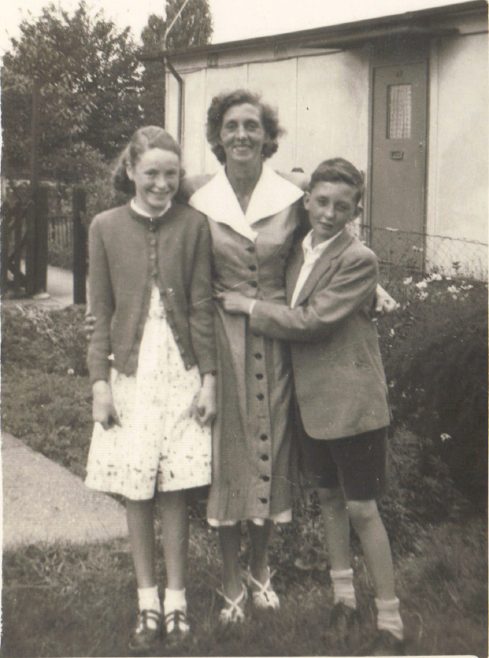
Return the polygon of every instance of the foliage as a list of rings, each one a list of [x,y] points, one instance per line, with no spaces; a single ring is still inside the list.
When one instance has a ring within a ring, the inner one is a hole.
[[[435,273],[417,282],[410,277],[402,279],[391,279],[384,284],[400,304],[400,309],[394,314],[378,321],[383,355],[395,420],[405,423],[417,433],[431,440],[434,452],[443,457],[460,487],[483,505],[486,498],[487,468],[487,287],[480,282],[442,278],[439,274]]]
[[[190,0],[173,26],[167,40],[166,46],[168,50],[175,50],[208,44],[212,35],[212,20],[208,0]],[[141,98],[144,114],[144,124],[164,125],[165,119],[165,67],[161,61],[144,61],[143,82],[144,91]],[[183,0],[166,0],[166,18],[152,14],[142,32],[141,37],[143,44],[143,55],[153,55],[162,51],[165,32],[181,8]]]
[[[4,145],[4,164],[7,175],[19,175],[27,170],[30,156],[33,87],[36,82],[39,89],[39,150],[41,174],[52,179],[81,182],[84,177],[96,178],[98,161],[112,159],[141,120],[138,98],[140,87],[140,74],[135,45],[130,36],[129,27],[119,32],[112,21],[106,20],[100,12],[92,17],[84,0],[80,1],[73,15],[51,4],[44,8],[39,18],[32,21],[23,20],[20,26],[20,39],[12,39],[12,49],[5,54],[3,62],[3,98],[2,106]]]

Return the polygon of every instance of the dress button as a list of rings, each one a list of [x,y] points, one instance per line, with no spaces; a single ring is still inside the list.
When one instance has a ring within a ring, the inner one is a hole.
[[[259,478],[263,481],[266,482],[270,481],[270,477],[266,475],[263,475]]]
[[[253,288],[257,288],[258,286],[258,282],[256,281],[250,281],[250,286],[255,287]]]
[[[247,247],[246,246],[246,250],[251,253],[255,252],[255,247],[251,245]]]
[[[254,354],[254,357],[258,360],[262,359],[262,354],[258,352]]]
[[[256,271],[257,269],[256,265],[250,265],[249,268],[250,271]]]
[[[261,380],[262,380],[264,376],[262,373],[258,373],[254,376],[256,376],[256,379]]]
[[[266,433],[262,433],[260,436],[260,438],[263,442],[264,441],[268,439],[268,435]]]
[[[266,504],[268,501],[268,499],[266,498],[259,498],[260,502],[264,504]]]
[[[256,395],[258,396],[256,396],[259,401],[260,399],[260,401],[264,399],[264,394],[260,393],[258,394]]]
[[[267,454],[263,454],[262,456],[261,454],[261,460],[263,461],[267,461],[269,460],[269,456]]]

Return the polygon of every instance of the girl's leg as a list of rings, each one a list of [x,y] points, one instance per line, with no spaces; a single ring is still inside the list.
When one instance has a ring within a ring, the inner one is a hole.
[[[189,526],[185,491],[176,491],[160,493],[161,512],[163,527],[163,547],[165,559],[167,578],[167,588],[171,590],[183,590],[185,587],[188,558]]]
[[[239,555],[241,539],[241,530],[240,523],[232,526],[223,526],[219,527],[219,537],[223,566],[222,585],[225,596],[234,601],[242,592],[242,579],[241,570],[239,562]]]
[[[138,588],[147,588],[156,586],[155,569],[155,550],[154,527],[154,500],[149,500],[139,501],[127,500],[126,505],[126,511],[129,537],[135,569]]]
[[[253,577],[261,583],[266,583],[269,577],[268,558],[268,548],[271,540],[273,529],[273,523],[267,519],[262,527],[252,522],[248,522],[248,527],[251,543],[250,570]]]

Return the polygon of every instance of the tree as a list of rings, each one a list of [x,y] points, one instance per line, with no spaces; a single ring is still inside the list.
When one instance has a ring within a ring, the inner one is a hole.
[[[178,50],[208,44],[212,35],[212,18],[209,6],[208,0],[190,0],[173,26],[168,36],[166,46],[168,50]],[[165,87],[165,68],[163,62],[155,61],[148,61],[144,63],[142,103],[145,123],[164,124]],[[149,17],[148,22],[141,35],[143,46],[143,54],[155,54],[161,52],[166,29],[170,26],[182,5],[184,0],[167,0],[165,18],[153,14]]]
[[[130,35],[130,27],[119,32],[112,21],[106,20],[100,12],[90,17],[85,1],[81,0],[73,14],[60,10],[53,4],[48,5],[37,19],[31,22],[24,20],[20,26],[21,38],[12,40],[11,50],[5,54],[3,65],[2,117],[4,169],[7,174],[26,174],[30,157],[31,106],[32,88],[36,79],[40,88],[39,111],[39,161],[42,175],[61,180],[77,180],[86,169],[71,154],[76,153],[78,157],[87,157],[87,163],[110,160],[126,142],[135,127],[141,124],[139,97],[141,89],[141,67],[137,57],[137,49]]]

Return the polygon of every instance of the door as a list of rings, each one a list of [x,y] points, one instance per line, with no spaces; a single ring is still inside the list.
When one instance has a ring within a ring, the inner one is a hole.
[[[371,180],[370,195],[370,216],[371,246],[382,262],[394,263],[415,270],[422,270],[424,262],[424,242],[426,178],[427,100],[427,60],[405,64],[373,67]]]

